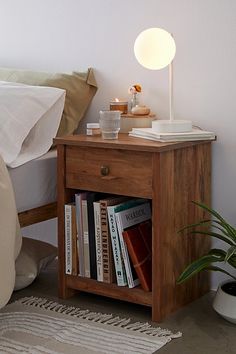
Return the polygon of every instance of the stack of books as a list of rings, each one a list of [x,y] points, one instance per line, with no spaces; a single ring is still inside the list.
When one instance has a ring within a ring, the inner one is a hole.
[[[99,193],[83,191],[79,191],[75,195],[75,201],[65,205],[65,274],[76,275],[89,278],[108,283],[117,283],[118,286],[126,286],[132,288],[140,284],[145,291],[151,291],[152,276],[151,275],[152,270],[151,247],[152,240],[151,209],[150,201],[143,198],[133,198],[121,196],[107,195]]]
[[[188,141],[209,140],[213,140],[217,139],[215,133],[208,131],[202,130],[197,128],[193,128],[192,131],[188,132],[176,133],[159,133],[154,130],[151,128],[133,128],[131,132],[129,132],[129,135],[135,137],[162,142],[171,142]]]

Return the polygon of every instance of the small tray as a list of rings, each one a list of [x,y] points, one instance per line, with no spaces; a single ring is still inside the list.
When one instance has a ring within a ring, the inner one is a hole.
[[[138,114],[140,115],[129,113],[125,114],[121,114],[121,117],[126,118],[154,118],[155,116],[155,114],[151,113],[150,112],[147,116],[146,114],[144,115]]]

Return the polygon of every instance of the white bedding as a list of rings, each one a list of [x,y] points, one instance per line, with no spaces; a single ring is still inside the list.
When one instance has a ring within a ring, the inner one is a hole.
[[[55,149],[54,149],[40,157],[15,168],[8,167],[8,169],[13,186],[16,201],[17,211],[20,212],[46,204],[56,201],[56,178],[57,180],[56,161],[57,153]]]
[[[17,212],[36,207],[56,200],[56,151],[51,151],[47,153],[57,132],[60,122],[65,100],[65,91],[57,88],[31,86],[6,82],[0,82],[0,283],[0,308],[8,302],[15,284],[15,260],[20,251],[21,243],[21,236]],[[17,201],[16,207],[15,197]]]
[[[12,293],[14,287],[15,281],[15,260],[20,252],[21,244],[22,239],[21,238],[18,219],[17,215],[15,202],[14,195],[10,178],[4,162],[0,155],[0,227],[0,290],[0,308],[4,306],[8,301]]]
[[[55,136],[59,126],[64,105],[65,95],[65,90],[52,87],[32,86],[15,83],[0,81],[0,153],[8,167],[16,167],[45,154],[49,149],[52,144],[52,140]]]

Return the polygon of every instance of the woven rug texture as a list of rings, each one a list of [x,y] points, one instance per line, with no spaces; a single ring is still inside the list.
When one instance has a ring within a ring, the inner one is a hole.
[[[18,300],[13,303],[8,305],[0,311],[0,352],[5,354],[9,353],[14,354],[24,353],[37,354],[56,354],[60,353],[73,354],[141,354],[151,354],[155,352],[174,338],[182,337],[180,332],[174,334],[169,330],[158,327],[153,327],[148,323],[131,323],[130,319],[116,317],[111,314],[105,314],[92,312],[75,307],[69,307],[46,299],[31,297]]]

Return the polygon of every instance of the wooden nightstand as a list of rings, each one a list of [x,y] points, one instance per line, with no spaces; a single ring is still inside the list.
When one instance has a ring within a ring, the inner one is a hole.
[[[202,295],[209,290],[208,276],[206,272],[201,273],[183,285],[176,285],[176,280],[187,264],[207,251],[210,245],[208,239],[181,235],[177,233],[180,228],[190,223],[197,221],[203,217],[203,211],[191,204],[192,200],[204,202],[210,206],[211,176],[211,141],[167,143],[161,143],[130,137],[126,134],[119,134],[119,140],[104,140],[99,137],[93,137],[78,135],[55,139],[58,151],[58,236],[59,258],[59,296],[65,298],[73,295],[76,289],[152,307],[152,321],[161,321],[165,316]],[[119,287],[115,284],[109,284],[86,278],[65,274],[64,205],[71,200],[77,189],[148,198],[152,200],[152,223],[153,227],[152,248],[153,257],[152,262],[152,292],[145,292],[139,287],[131,289],[127,287]],[[103,175],[102,169],[107,167],[107,174]]]

